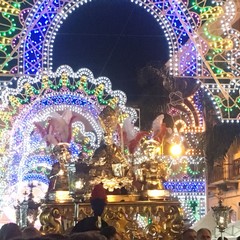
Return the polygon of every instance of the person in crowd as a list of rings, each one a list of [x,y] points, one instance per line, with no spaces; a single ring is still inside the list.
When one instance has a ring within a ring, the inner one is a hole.
[[[197,232],[193,229],[189,229],[185,230],[182,234],[182,240],[196,240],[197,238]]]
[[[117,236],[117,232],[115,228],[116,227],[111,226],[107,226],[109,227],[102,228],[100,232],[103,236],[104,236],[109,240],[115,240]]]
[[[38,237],[42,236],[41,235],[40,231],[39,231],[35,228],[31,226],[29,226],[22,229],[22,237],[25,239],[33,238]]]
[[[45,238],[48,240],[48,239],[57,240],[68,240],[69,238],[69,236],[64,234],[58,233],[49,233],[47,234],[41,237],[43,238],[41,239],[45,240]]]
[[[228,240],[228,238],[224,237],[218,237],[218,239],[216,240]]]
[[[83,232],[75,233],[71,234],[69,240],[107,240],[107,238],[101,234],[100,233],[99,231],[86,231],[88,232]]]
[[[85,218],[79,221],[73,228],[71,232],[71,233],[91,231],[99,231],[103,228],[108,227],[108,223],[104,221],[101,216],[102,216],[104,210],[107,203],[107,199],[106,190],[104,189],[102,184],[97,184],[94,188],[91,195],[90,201],[94,216],[88,217]]]
[[[210,240],[212,239],[212,235],[210,230],[206,228],[202,228],[198,230],[197,233],[197,240]]]
[[[239,235],[236,239],[236,240],[240,240],[240,236]]]
[[[1,227],[0,232],[0,240],[10,240],[16,238],[21,238],[22,236],[22,232],[20,228],[17,224],[13,223],[8,223],[6,224],[5,224]]]

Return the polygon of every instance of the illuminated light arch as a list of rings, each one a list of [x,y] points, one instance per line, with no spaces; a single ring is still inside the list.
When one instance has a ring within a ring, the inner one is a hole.
[[[194,129],[199,129],[203,132],[205,130],[205,126],[203,112],[203,106],[201,102],[203,92],[200,88],[199,90],[195,92],[192,96],[189,97],[184,99],[182,96],[181,92],[176,92],[170,93],[169,97],[170,97],[169,109],[168,114],[173,118],[175,123],[179,120],[180,120],[184,121],[186,126],[185,131],[191,131]],[[182,118],[183,119],[176,119],[175,116],[177,117],[181,114]]]
[[[232,28],[232,24],[236,15],[236,7],[233,0],[226,1],[220,0],[211,5],[207,5],[205,0],[201,1],[196,0],[192,1],[186,0],[179,1],[173,0],[135,0],[137,1],[130,0],[141,7],[145,8],[159,23],[163,29],[166,37],[169,43],[170,57],[169,65],[172,76],[191,77],[199,79],[215,104],[219,117],[223,121],[238,121],[239,117],[239,104],[240,100],[238,94],[240,70],[239,60],[240,58],[240,49],[239,40],[240,34],[237,30]],[[57,0],[45,1],[34,1],[33,0],[16,3],[5,1],[1,1],[4,17],[9,21],[6,25],[7,29],[0,33],[0,51],[4,57],[1,60],[0,73],[8,79],[17,74],[35,74],[41,69],[51,69],[52,63],[52,47],[57,32],[67,15],[88,2],[87,0],[69,0],[61,1]],[[185,43],[187,38],[190,39]]]
[[[52,146],[48,146],[45,140],[45,137],[40,134],[35,123],[43,123],[43,126],[47,127],[49,117],[57,113],[61,115],[68,109],[74,116],[74,121],[72,125],[73,133],[70,144],[70,149],[72,143],[78,152],[84,153],[85,161],[90,161],[91,156],[99,145],[103,137],[103,130],[98,116],[106,106],[121,110],[121,121],[130,116],[135,123],[137,119],[137,114],[134,109],[125,106],[126,101],[126,97],[124,93],[118,90],[114,91],[111,88],[111,83],[109,79],[105,77],[100,77],[95,79],[91,71],[87,69],[81,69],[75,73],[69,66],[60,66],[55,73],[50,71],[38,73],[35,78],[28,76],[22,76],[17,83],[17,87],[13,89],[7,87],[2,94],[2,105],[0,105],[0,115],[6,117],[1,119],[5,126],[0,129],[0,137],[9,140],[6,142],[1,142],[1,166],[4,162],[8,162],[7,172],[8,176],[3,181],[10,196],[9,201],[13,201],[16,196],[10,193],[23,193],[22,188],[26,186],[29,182],[36,181],[41,184],[45,190],[48,183],[47,173],[49,173],[53,163],[51,156]],[[83,135],[81,143],[76,139],[80,134]],[[83,141],[87,138],[87,142]]]
[[[171,164],[169,168],[171,173],[169,179],[164,183],[165,188],[172,191],[172,196],[177,197],[181,203],[184,210],[185,217],[189,220],[189,224],[191,225],[202,218],[206,213],[206,182],[204,174],[205,160],[201,147],[199,145],[199,138],[205,130],[205,123],[203,117],[203,108],[201,102],[201,96],[204,92],[200,88],[196,93],[186,99],[180,98],[172,98],[176,101],[170,101],[169,110],[168,114],[173,117],[174,125],[181,132],[185,139],[186,150],[184,155],[178,158],[174,158],[171,160]]]
[[[199,138],[205,130],[205,124],[203,118],[203,107],[201,104],[201,96],[204,92],[200,89],[192,96],[184,99],[179,91],[179,95],[174,92],[170,97],[170,103],[168,106],[168,114],[172,117],[174,125],[173,127],[180,131],[173,131],[172,135],[168,137],[168,136],[162,140],[161,149],[155,157],[155,159],[164,164],[169,175],[164,183],[165,188],[171,191],[171,196],[178,198],[184,210],[185,217],[189,220],[190,225],[192,225],[206,214],[207,205],[206,204],[206,183],[204,171],[205,167],[205,159],[199,142]],[[176,156],[168,155],[168,146],[175,142],[177,142],[184,145],[185,150],[181,156]],[[146,154],[142,154],[141,147],[134,152],[134,164],[140,164],[148,160],[149,158]],[[165,147],[166,152],[164,152],[164,145]],[[178,124],[180,124],[180,130],[179,128]]]

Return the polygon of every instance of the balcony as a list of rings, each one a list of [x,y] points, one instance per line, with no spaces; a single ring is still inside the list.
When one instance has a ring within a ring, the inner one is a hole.
[[[232,175],[234,179],[240,179],[240,159],[236,159],[238,160],[234,160],[233,163]]]
[[[217,188],[222,190],[223,191],[227,191],[235,189],[239,188],[238,187],[238,179],[240,179],[240,160],[237,162],[234,161],[234,164],[225,164],[223,165],[219,164],[215,164],[215,166],[209,172],[208,176],[208,180],[209,188]]]

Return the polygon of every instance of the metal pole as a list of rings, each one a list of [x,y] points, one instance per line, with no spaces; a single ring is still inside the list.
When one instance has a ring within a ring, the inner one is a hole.
[[[74,199],[74,226],[78,223],[79,215],[79,200],[78,199]]]

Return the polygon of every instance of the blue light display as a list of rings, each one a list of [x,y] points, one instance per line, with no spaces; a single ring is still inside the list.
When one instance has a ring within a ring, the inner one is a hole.
[[[44,49],[44,45],[48,45],[47,49],[54,39],[45,40],[47,33],[51,39],[54,35],[53,32],[56,29],[53,26],[55,21],[59,14],[62,14],[62,10],[64,6],[73,1],[68,0],[64,1],[51,0],[53,1],[44,1],[38,3],[39,5],[35,13],[31,19],[29,19],[29,33],[24,44],[24,54],[23,59],[24,69],[24,73],[29,74],[33,74],[37,73],[39,69],[43,68],[44,55],[43,53]],[[188,29],[191,33],[191,24],[186,11],[180,6],[175,6],[175,4],[172,5],[166,1],[154,1],[155,3],[154,7],[157,12],[165,11],[165,15],[159,16],[163,22],[166,18],[169,22],[169,26],[173,28],[167,30],[175,33],[171,37],[175,45],[174,41],[177,41],[179,46],[185,44],[188,39],[188,36],[182,24],[183,21],[186,25],[189,25]],[[150,1],[146,2],[150,5],[154,4]],[[182,17],[180,22],[178,16]],[[50,56],[44,56],[48,58]]]
[[[197,180],[199,181],[190,180],[188,181],[168,181],[164,183],[165,188],[170,191],[176,192],[193,193],[205,193],[205,185],[206,185],[205,181]]]

